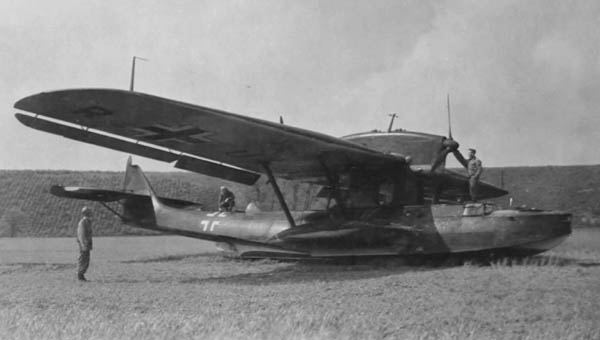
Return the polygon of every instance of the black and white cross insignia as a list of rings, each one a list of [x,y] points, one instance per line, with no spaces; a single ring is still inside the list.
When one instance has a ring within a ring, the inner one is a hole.
[[[91,118],[101,116],[107,116],[113,114],[113,112],[103,107],[93,105],[95,106],[91,106],[78,109],[72,112],[77,115],[83,115],[87,118]]]
[[[156,124],[156,125],[138,128],[135,128],[136,134],[132,137],[135,138],[150,142],[161,142],[168,143],[172,142],[189,144],[208,143],[213,143],[208,137],[213,133],[189,125],[181,126],[168,126],[160,124]]]

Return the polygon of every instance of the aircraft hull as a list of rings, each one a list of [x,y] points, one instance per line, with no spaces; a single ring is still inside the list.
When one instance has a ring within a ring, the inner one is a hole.
[[[457,216],[445,211],[444,207],[434,206],[434,218],[436,229],[450,253],[502,250],[508,252],[533,254],[545,251],[559,244],[571,233],[571,214],[557,211],[523,210],[515,209],[494,211],[488,214],[480,215],[476,213],[472,215],[464,214],[466,207],[461,216]]]
[[[180,210],[172,219],[164,207],[156,211],[161,227],[175,233],[191,225],[182,235],[217,241],[219,248],[237,256],[251,258],[315,258],[369,256],[409,256],[458,254],[480,256],[528,256],[548,250],[564,241],[571,234],[571,214],[557,211],[520,210],[515,209],[486,212],[486,205],[480,205],[481,213],[467,207],[453,205],[408,206],[395,211],[373,211],[365,217],[364,211],[357,217],[349,219],[324,212],[293,212],[297,227],[289,228],[281,212],[259,213],[250,217],[244,213],[216,213],[196,212],[201,216],[191,216],[182,219]],[[212,227],[216,218],[218,227]]]

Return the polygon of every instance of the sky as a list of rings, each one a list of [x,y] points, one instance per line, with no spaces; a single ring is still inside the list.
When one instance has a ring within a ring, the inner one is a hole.
[[[467,147],[476,148],[484,166],[520,166],[600,164],[600,1],[539,0],[465,0],[443,1],[403,0],[350,1],[346,0],[168,1],[56,1],[0,0],[0,169],[122,170],[128,155],[26,128],[14,118],[14,103],[21,98],[38,92],[70,88],[128,88],[132,57],[136,55],[150,60],[137,62],[136,91],[273,121],[283,116],[286,124],[337,136],[387,127],[390,113],[398,113],[394,128],[447,135],[446,94],[451,95],[452,131],[464,154]],[[171,171],[171,165],[138,157],[133,158],[146,170]]]

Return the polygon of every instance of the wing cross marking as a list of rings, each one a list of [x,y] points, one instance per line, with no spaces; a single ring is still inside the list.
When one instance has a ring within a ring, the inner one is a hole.
[[[208,131],[195,127],[189,125],[172,127],[160,124],[155,124],[157,125],[143,127],[135,129],[136,133],[134,137],[150,142],[157,142],[155,141],[163,142],[172,141],[189,144],[206,143],[212,143],[213,141],[207,137],[212,136],[212,133]]]

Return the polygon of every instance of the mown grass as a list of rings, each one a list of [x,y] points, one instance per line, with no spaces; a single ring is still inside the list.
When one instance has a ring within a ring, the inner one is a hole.
[[[400,259],[367,259],[350,266],[342,262],[281,262],[269,260],[247,261],[224,258],[213,252],[211,244],[177,237],[98,238],[92,256],[92,265],[88,276],[92,282],[82,284],[75,281],[75,246],[72,239],[51,239],[52,247],[44,246],[45,240],[17,240],[20,244],[8,248],[11,239],[0,240],[0,338],[7,339],[326,339],[599,339],[600,332],[600,232],[596,230],[577,230],[572,238],[554,250],[522,262],[497,262],[489,266],[469,265],[408,266]],[[20,255],[16,249],[20,246],[28,249]],[[43,254],[25,256],[29,252]]]

